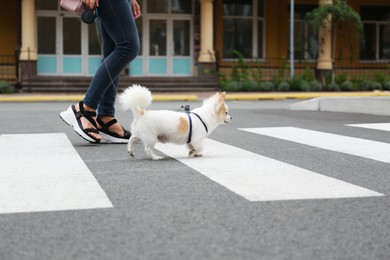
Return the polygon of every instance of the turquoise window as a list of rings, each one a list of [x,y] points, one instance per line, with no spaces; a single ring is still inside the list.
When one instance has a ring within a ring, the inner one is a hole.
[[[149,73],[153,75],[158,75],[167,74],[167,59],[165,58],[150,58],[149,63]]]
[[[141,58],[135,58],[130,64],[129,75],[134,76],[140,76],[144,74],[143,69],[143,59]]]
[[[69,74],[77,74],[82,73],[82,61],[81,57],[64,57],[63,60],[63,72]]]
[[[88,60],[88,74],[90,75],[94,75],[98,69],[101,63],[101,57],[89,57]]]
[[[173,74],[178,75],[187,75],[191,74],[191,59],[189,58],[174,58],[173,61]]]
[[[57,61],[56,56],[43,56],[39,55],[37,64],[38,74],[53,74],[57,73]]]

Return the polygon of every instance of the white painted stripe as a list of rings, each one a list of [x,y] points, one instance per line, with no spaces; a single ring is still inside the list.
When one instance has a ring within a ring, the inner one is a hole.
[[[60,133],[56,134],[34,134],[12,135],[0,135],[0,214],[7,213],[34,212],[102,208],[109,208],[113,207],[110,201],[101,187],[74,148],[65,134]]]
[[[320,148],[367,158],[381,162],[390,163],[390,144],[386,143],[351,137],[333,134],[310,130],[292,127],[276,127],[274,128],[244,128],[239,130],[241,130],[257,134],[264,135],[298,143]]]
[[[373,124],[347,124],[347,126],[358,127],[362,128],[366,128],[370,129],[386,131],[390,131],[390,123],[377,123]]]
[[[253,153],[245,150],[208,139],[205,139],[205,146],[204,157],[198,158],[187,158],[188,152],[184,146],[179,146],[171,144],[159,144],[155,147],[162,152],[174,158],[230,190],[250,201],[268,201],[283,200],[316,199],[345,198],[358,197],[384,196],[382,194],[332,178],[301,168]]]

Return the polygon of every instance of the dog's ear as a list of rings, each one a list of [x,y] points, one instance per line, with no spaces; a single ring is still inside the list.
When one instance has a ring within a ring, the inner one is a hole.
[[[218,93],[219,95],[219,101],[224,101],[225,100],[226,92],[221,92],[223,93]]]
[[[223,93],[218,93],[215,95],[216,99],[216,110],[217,112],[223,107],[225,99],[226,92],[221,92]]]

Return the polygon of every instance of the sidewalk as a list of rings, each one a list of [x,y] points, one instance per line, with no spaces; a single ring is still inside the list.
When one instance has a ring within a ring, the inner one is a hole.
[[[323,97],[390,97],[390,92],[386,91],[374,91],[372,92],[289,92],[283,93],[285,92],[249,93],[228,93],[226,96],[226,100],[248,101],[261,100],[274,100],[295,99],[302,100]],[[14,94],[0,95],[0,102],[77,102],[83,99],[84,95],[82,94],[36,94],[22,93],[20,94]],[[214,93],[203,92],[201,93],[153,93],[153,100],[157,102],[172,101],[201,101]]]

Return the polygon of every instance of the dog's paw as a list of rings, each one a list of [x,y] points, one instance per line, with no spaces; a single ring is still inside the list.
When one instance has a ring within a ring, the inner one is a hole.
[[[164,159],[164,157],[155,155],[152,157],[152,160],[160,160]]]
[[[189,156],[190,157],[202,157],[203,155],[204,154],[198,153],[191,153],[190,151]]]

